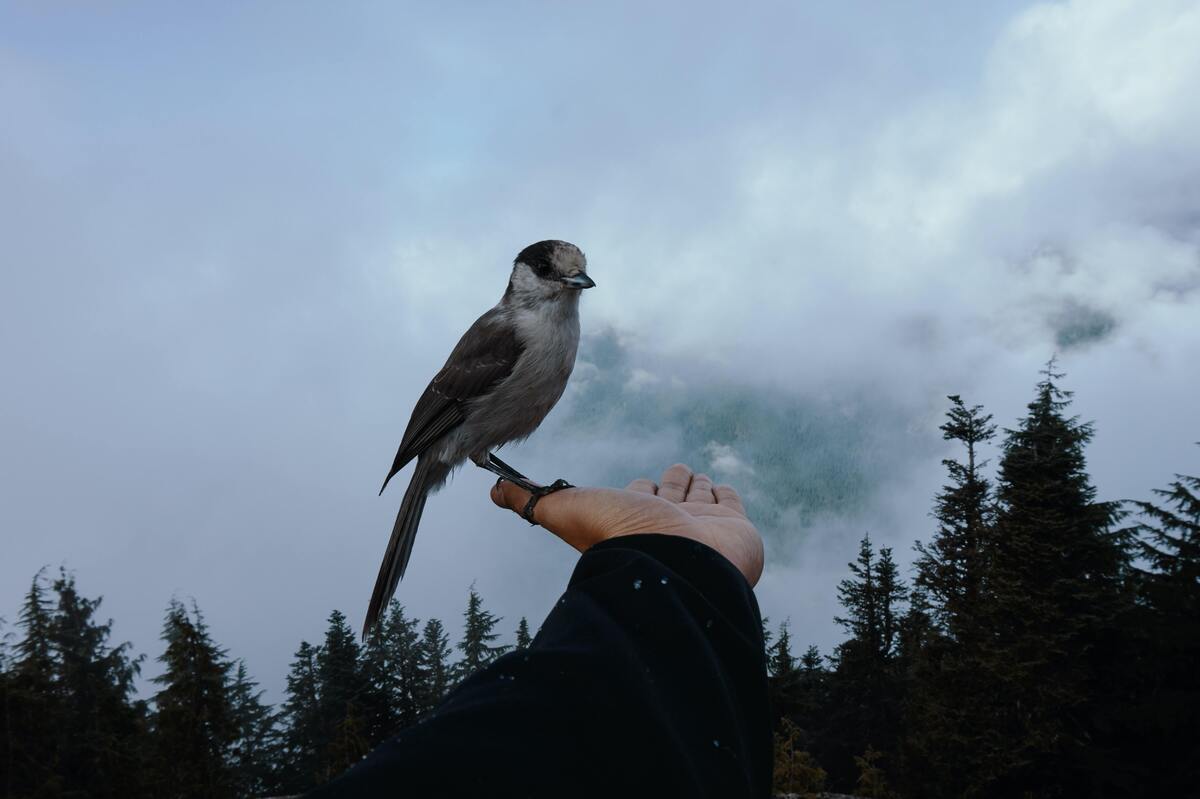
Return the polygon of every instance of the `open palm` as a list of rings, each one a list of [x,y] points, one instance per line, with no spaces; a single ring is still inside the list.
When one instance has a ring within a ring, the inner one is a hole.
[[[534,516],[538,523],[581,552],[602,541],[619,536],[647,533],[674,535],[696,540],[718,551],[737,567],[752,586],[757,583],[763,569],[763,546],[761,536],[747,517],[739,495],[731,486],[714,484],[707,475],[695,473],[685,464],[676,464],[665,471],[658,483],[644,478],[633,481],[624,489],[583,487],[567,489],[547,495],[538,502]],[[511,483],[500,481],[492,489],[492,499],[498,505],[520,513],[529,497],[529,493]]]

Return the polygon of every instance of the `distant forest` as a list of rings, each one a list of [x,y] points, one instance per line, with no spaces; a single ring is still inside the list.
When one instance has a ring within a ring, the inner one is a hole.
[[[833,790],[865,797],[1049,797],[1196,794],[1200,770],[1200,478],[1178,475],[1144,501],[1097,501],[1084,458],[1092,427],[1069,414],[1070,396],[1051,362],[1016,428],[999,431],[983,408],[952,395],[942,434],[960,447],[958,457],[945,460],[946,483],[934,500],[930,538],[917,543],[913,574],[902,580],[890,549],[863,538],[838,591],[846,639],[825,656],[811,645],[797,657],[788,623],[773,628],[764,619],[769,683],[775,718],[776,791],[811,795]],[[335,777],[395,730],[419,720],[458,682],[512,648],[497,644],[499,622],[472,586],[456,645],[439,619],[416,620],[395,602],[371,637],[361,644],[340,612],[332,612],[321,644],[300,643],[290,668],[284,702],[271,708],[242,662],[214,641],[198,607],[172,600],[166,609],[154,695],[137,699],[134,683],[146,657],[110,640],[111,622],[98,618],[100,600],[80,596],[72,573],[34,575],[12,634],[0,641],[0,781],[6,797],[246,797],[298,793]],[[979,452],[999,436],[1000,456],[993,475]],[[521,618],[515,648],[530,645],[530,626]]]

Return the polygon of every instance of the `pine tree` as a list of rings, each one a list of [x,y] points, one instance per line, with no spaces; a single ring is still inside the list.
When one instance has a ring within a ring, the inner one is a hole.
[[[448,637],[440,620],[431,617],[425,624],[421,641],[418,645],[418,671],[419,677],[418,706],[421,714],[427,713],[439,703],[449,689],[452,668],[450,662],[451,650]]]
[[[824,659],[815,645],[810,645],[800,658],[797,678],[796,703],[796,715],[805,730],[817,730],[828,705],[828,672]]]
[[[856,562],[848,564],[852,577],[841,581],[838,588],[839,600],[849,615],[835,618],[849,633],[856,649],[862,656],[879,663],[889,660],[896,652],[899,628],[899,604],[906,598],[906,590],[899,576],[890,548],[881,548],[877,557],[867,535],[861,540],[859,556]]]
[[[979,748],[985,760],[980,776],[987,791],[1011,796],[1032,790],[1042,793],[1103,793],[1104,763],[1089,762],[1088,739],[1102,732],[1091,729],[1104,672],[1115,653],[1112,647],[1125,596],[1122,579],[1126,566],[1122,543],[1109,529],[1117,514],[1114,504],[1097,502],[1086,471],[1084,448],[1092,435],[1092,426],[1065,415],[1071,395],[1058,387],[1052,360],[1018,429],[1006,431],[997,489],[998,509],[987,575],[989,606],[982,612],[987,635],[981,666],[986,683],[983,698],[997,701],[988,711],[991,722],[980,734]]]
[[[236,735],[229,760],[233,775],[233,795],[239,797],[264,796],[274,791],[277,786],[275,767],[280,755],[279,731],[276,726],[277,717],[272,708],[262,700],[264,691],[258,689],[258,683],[251,679],[244,661],[239,660],[235,662],[234,676],[228,690]]]
[[[899,577],[890,548],[881,548],[877,556],[867,535],[863,537],[857,561],[849,564],[851,577],[840,582],[838,591],[846,616],[834,618],[851,636],[836,649],[836,668],[830,679],[830,711],[820,737],[821,741],[817,755],[828,770],[836,788],[852,785],[855,755],[872,746],[885,752],[894,752],[899,733],[902,679],[896,664],[901,618],[899,605],[906,596],[906,589]]]
[[[947,414],[948,420],[940,427],[944,439],[961,442],[967,451],[965,463],[948,457],[942,461],[949,474],[950,483],[942,488],[934,506],[939,530],[928,548],[918,542],[917,585],[926,590],[940,625],[952,639],[959,640],[978,631],[978,616],[992,521],[991,485],[981,471],[986,464],[980,457],[979,448],[994,438],[996,427],[978,405],[968,408],[958,395],[950,395],[952,406]]]
[[[43,570],[37,573],[31,583],[18,617],[18,627],[24,634],[16,645],[6,675],[4,711],[5,715],[5,779],[7,796],[30,796],[61,791],[59,752],[60,732],[65,721],[66,707],[57,684],[58,665],[53,650],[53,618]]]
[[[173,599],[168,607],[161,636],[167,647],[158,659],[164,666],[164,673],[152,680],[161,687],[154,697],[155,710],[153,717],[155,778],[156,790],[160,795],[187,798],[233,797],[235,778],[230,760],[239,733],[228,690],[233,666],[222,649],[212,641],[199,609],[193,604],[191,612],[179,601]]]
[[[99,623],[95,617],[102,600],[80,596],[72,575],[63,570],[51,586],[58,599],[49,620],[49,654],[51,663],[55,716],[55,773],[49,783],[55,790],[87,792],[91,797],[121,797],[141,794],[144,783],[146,743],[146,706],[132,699],[135,678],[139,672],[141,659],[130,656],[131,644],[108,645],[113,621]]]
[[[366,721],[368,742],[372,747],[402,728],[414,724],[419,715],[422,687],[418,664],[419,620],[407,616],[402,605],[393,600],[381,624],[377,625],[368,639],[362,653],[361,668],[366,689],[359,703]]]
[[[767,651],[768,687],[770,701],[776,727],[782,719],[790,717],[796,712],[798,671],[795,658],[791,650],[788,625],[786,621],[779,626],[779,634]]]
[[[1166,489],[1156,489],[1153,493],[1160,498],[1160,503],[1141,501],[1132,503],[1145,520],[1135,528],[1144,535],[1141,541],[1142,554],[1151,564],[1150,578],[1155,602],[1171,609],[1200,619],[1200,596],[1197,592],[1200,585],[1200,477],[1177,474]]]
[[[810,645],[805,651],[800,660],[800,668],[802,675],[810,676],[824,673],[824,663],[818,647],[815,645]]]
[[[991,484],[981,471],[986,464],[978,450],[994,437],[996,428],[980,406],[967,407],[959,396],[952,395],[946,422],[941,427],[944,439],[962,444],[966,460],[943,459],[950,480],[935,499],[936,536],[928,546],[917,543],[916,581],[903,636],[905,691],[905,734],[902,746],[904,773],[912,792],[933,797],[957,797],[965,794],[975,775],[986,769],[977,740],[981,731],[989,729],[993,712],[984,698],[989,692],[982,680],[983,648],[988,631],[980,616],[989,604],[987,578],[995,526]]]
[[[394,701],[399,727],[406,727],[416,722],[420,714],[421,679],[418,646],[420,639],[418,619],[406,617],[403,607],[395,603],[385,625],[393,667],[398,680]]]
[[[464,637],[456,646],[463,655],[456,666],[457,678],[461,681],[488,664],[507,651],[508,647],[492,645],[491,642],[498,638],[499,634],[494,631],[501,619],[483,608],[481,597],[472,585],[469,592],[468,606],[464,613]]]
[[[907,599],[908,595],[905,585],[899,577],[898,570],[892,556],[892,550],[886,546],[879,550],[877,574],[879,625],[881,635],[878,645],[879,653],[878,657],[883,663],[899,655],[901,623],[900,605]]]
[[[774,735],[774,747],[773,793],[815,798],[823,795],[827,775],[811,754],[803,749],[804,733],[786,717]]]
[[[1135,656],[1127,659],[1128,674],[1124,684],[1138,683],[1137,701],[1130,703],[1124,720],[1127,731],[1123,756],[1137,759],[1138,788],[1146,795],[1187,795],[1200,783],[1200,689],[1195,676],[1200,672],[1200,477],[1177,474],[1165,489],[1155,489],[1156,501],[1131,503],[1141,518],[1134,527],[1147,568],[1135,576],[1141,601],[1131,617],[1136,645]]]
[[[791,651],[788,625],[786,621],[779,626],[779,635],[775,643],[768,652],[768,673],[771,678],[791,680],[796,674],[796,660]]]
[[[855,794],[866,799],[896,799],[897,794],[889,788],[884,770],[876,763],[883,757],[882,753],[868,746],[862,755],[855,757],[855,762],[859,770],[859,776],[855,786]]]
[[[397,707],[397,698],[401,692],[400,677],[395,667],[386,629],[388,617],[391,611],[390,606],[380,623],[373,626],[361,648],[360,667],[366,688],[360,699],[360,704],[365,721],[368,742],[372,747],[400,729]]]
[[[516,649],[523,649],[528,648],[532,642],[532,638],[526,617],[521,617],[516,634]]]
[[[791,718],[807,735],[804,746],[811,747],[813,734],[818,731],[825,717],[828,704],[828,672],[825,666],[824,659],[815,645],[810,645],[800,658],[796,673],[791,706]]]
[[[328,741],[317,672],[318,647],[313,647],[306,641],[301,643],[294,656],[286,682],[286,695],[281,716],[282,721],[279,790],[290,793],[298,793],[315,786],[322,777],[324,757]]]
[[[317,692],[324,726],[323,737],[326,743],[321,772],[321,782],[327,781],[339,775],[369,752],[368,728],[361,701],[369,692],[369,686],[360,666],[360,648],[356,637],[342,612],[335,610],[329,616],[325,639],[316,656]]]

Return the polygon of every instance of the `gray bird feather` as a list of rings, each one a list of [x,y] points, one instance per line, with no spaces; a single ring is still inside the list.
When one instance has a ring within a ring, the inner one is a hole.
[[[383,487],[414,458],[418,461],[399,510],[366,615],[363,633],[365,638],[390,600],[406,570],[427,496],[442,486],[454,469],[469,459],[476,463],[486,462],[489,453],[507,443],[521,440],[533,433],[561,397],[574,366],[580,333],[578,309],[580,290],[595,285],[586,274],[586,260],[578,247],[563,241],[543,241],[526,248],[516,258],[504,298],[475,321],[454,348],[446,362],[418,399]]]

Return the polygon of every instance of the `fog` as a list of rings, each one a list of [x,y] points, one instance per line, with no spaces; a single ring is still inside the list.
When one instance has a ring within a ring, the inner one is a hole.
[[[705,4],[442,6],[266,4],[215,11],[148,4],[0,9],[0,355],[5,380],[0,400],[0,614],[11,621],[36,570],[65,564],[115,621],[114,636],[153,656],[168,599],[195,597],[216,637],[278,698],[289,658],[301,639],[317,640],[333,607],[361,619],[402,491],[375,496],[416,398],[467,325],[501,296],[514,253],[539,238],[567,238],[583,247],[598,286],[582,299],[584,342],[568,394],[540,431],[503,457],[537,479],[618,485],[682,459],[740,488],[768,540],[768,567],[756,593],[773,622],[791,619],[793,640],[829,648],[837,640],[835,587],[866,531],[908,566],[912,541],[932,534],[930,510],[948,451],[937,428],[951,392],[1015,425],[1047,359],[1057,354],[1080,417],[1097,423],[1088,463],[1102,499],[1143,497],[1178,471],[1197,473],[1200,427],[1200,8],[1193,3],[1090,2],[816,6],[769,3],[748,12]],[[399,598],[417,617],[440,616],[454,632],[473,580],[510,635],[523,614],[536,626],[570,574],[575,553],[487,500],[491,477],[471,466],[430,501]]]

